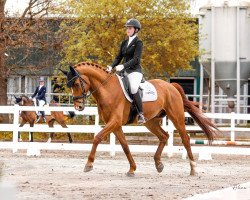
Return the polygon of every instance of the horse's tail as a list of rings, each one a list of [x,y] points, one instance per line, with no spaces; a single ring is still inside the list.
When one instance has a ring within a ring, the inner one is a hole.
[[[68,111],[70,118],[74,118],[76,115],[74,111]]]
[[[182,97],[185,111],[187,111],[196,122],[201,128],[204,132],[209,141],[210,145],[214,139],[217,134],[216,131],[220,131],[219,130],[216,125],[207,118],[197,106],[195,106],[193,102],[188,100],[182,87],[177,83],[170,83],[178,90]]]

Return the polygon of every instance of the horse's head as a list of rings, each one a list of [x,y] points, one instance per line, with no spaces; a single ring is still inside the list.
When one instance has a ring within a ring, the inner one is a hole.
[[[80,111],[84,110],[85,106],[85,102],[87,95],[88,92],[90,88],[90,83],[88,77],[82,74],[81,74],[72,67],[71,66],[69,67],[70,71],[69,72],[61,70],[67,78],[67,87],[71,88],[72,95],[75,109]]]
[[[22,104],[22,98],[18,97],[17,98],[14,94],[15,100],[15,104],[19,104],[18,105]]]
[[[22,95],[21,97],[16,97],[14,94],[15,100],[15,104],[17,104],[21,106],[29,106],[33,105],[33,101],[31,100],[26,96]]]

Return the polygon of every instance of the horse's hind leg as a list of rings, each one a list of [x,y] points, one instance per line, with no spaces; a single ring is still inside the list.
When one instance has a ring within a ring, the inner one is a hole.
[[[62,121],[57,121],[63,128],[67,128],[67,126],[64,120],[60,120]],[[67,135],[70,143],[74,142],[73,141],[70,133],[67,132]]]
[[[190,175],[195,175],[197,174],[196,169],[196,164],[194,160],[193,155],[191,150],[190,139],[186,131],[185,124],[185,120],[184,111],[182,115],[181,112],[175,111],[178,113],[173,115],[169,113],[168,112],[168,116],[175,126],[179,133],[181,137],[182,141],[183,144],[187,152],[188,158],[189,156],[190,166],[191,168]]]
[[[161,161],[161,155],[164,148],[169,137],[169,134],[162,129],[160,125],[161,118],[153,118],[144,125],[151,131],[151,132],[157,136],[160,142],[156,152],[154,156],[155,164],[155,166],[157,170],[159,173],[162,172],[162,171],[164,167],[163,163]]]
[[[70,143],[74,142],[73,141],[70,133],[68,132],[67,131],[67,135]]]
[[[33,142],[33,132],[30,132],[30,142]],[[34,127],[34,123],[30,123],[30,127]]]
[[[115,131],[114,132],[114,133],[118,139],[121,145],[128,160],[130,165],[130,169],[129,170],[126,174],[131,177],[134,176],[134,172],[136,169],[136,165],[132,156],[128,145],[123,132],[121,127],[119,128]]]

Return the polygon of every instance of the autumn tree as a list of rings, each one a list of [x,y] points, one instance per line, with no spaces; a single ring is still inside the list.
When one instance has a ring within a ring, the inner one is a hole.
[[[94,2],[91,0],[80,0],[76,1],[70,0],[63,3],[63,12],[67,14],[68,19],[61,28],[61,32],[64,38],[64,55],[63,64],[71,63],[75,64],[82,61],[89,60],[100,63],[105,66],[111,63],[114,59],[118,51],[121,41],[126,37],[124,25],[129,18],[137,18],[142,23],[142,29],[138,36],[143,40],[144,46],[142,64],[144,71],[148,77],[157,75],[173,75],[177,70],[184,69],[190,69],[190,62],[198,55],[197,36],[197,26],[195,21],[189,13],[189,5],[187,0],[101,0]]]
[[[44,67],[48,67],[48,63],[49,57],[45,57],[42,64],[40,62],[39,64],[35,63],[28,65],[26,61],[31,61],[32,59],[36,61],[43,55],[52,55],[52,51],[51,49],[56,42],[56,38],[51,35],[51,27],[50,23],[47,19],[49,12],[49,10],[52,6],[53,0],[27,0],[27,6],[22,12],[17,15],[7,10],[5,10],[6,0],[0,0],[0,105],[7,105],[7,80],[10,74],[15,75],[19,75],[22,70],[25,75],[41,70]],[[31,59],[31,55],[36,57],[32,58]]]

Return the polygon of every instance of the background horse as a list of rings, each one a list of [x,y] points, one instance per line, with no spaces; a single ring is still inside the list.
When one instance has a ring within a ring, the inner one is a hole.
[[[95,136],[90,154],[84,169],[85,172],[92,170],[96,151],[98,144],[108,135],[113,132],[118,139],[126,155],[130,165],[129,171],[127,173],[128,176],[134,176],[134,172],[136,169],[136,165],[131,154],[121,126],[126,124],[129,118],[131,103],[125,98],[118,79],[116,75],[107,73],[103,68],[96,64],[84,62],[71,67],[69,72],[60,70],[67,76],[67,86],[71,88],[75,110],[83,110],[88,91],[90,91],[95,99],[98,107],[98,111],[101,118],[106,124],[104,128]],[[189,158],[191,170],[190,171],[190,175],[196,175],[196,167],[190,145],[190,139],[185,128],[185,121],[184,110],[186,110],[202,129],[210,142],[214,139],[215,134],[218,129],[209,119],[205,117],[200,109],[195,106],[195,104],[188,100],[181,86],[176,83],[175,84],[171,84],[162,80],[155,79],[150,81],[156,88],[158,95],[157,100],[152,102],[144,102],[143,105],[144,114],[147,120],[144,125],[154,134],[157,136],[160,142],[154,157],[155,165],[158,172],[162,172],[164,166],[161,160],[161,155],[170,135],[162,129],[161,124],[162,118],[166,116],[171,120],[181,136],[182,142],[187,152]],[[137,119],[136,118],[134,122],[135,124]]]
[[[51,115],[46,115],[46,123],[47,123],[49,127],[53,127],[55,121],[62,126],[62,127],[67,128],[65,116],[63,113],[63,111],[51,111]],[[36,112],[34,111],[22,111],[20,115],[20,116],[22,119],[21,123],[19,127],[23,127],[24,124],[28,122],[30,125],[30,127],[33,127],[35,123],[36,119]],[[34,104],[33,100],[24,95],[23,95],[19,98],[15,97],[16,101],[15,103],[19,104],[21,106],[34,106]],[[67,133],[69,141],[71,144],[73,142],[72,138],[70,134],[71,133]],[[52,138],[53,140],[54,133],[50,133],[50,137],[47,142],[51,142]],[[69,117],[72,118],[76,115],[75,114],[74,112],[69,112]],[[53,106],[57,106],[57,104],[52,100],[50,104],[51,105]],[[30,136],[31,134],[31,140],[29,141],[33,142],[33,134],[31,131]],[[43,118],[42,120],[41,116],[39,120],[37,123],[42,123]],[[18,135],[18,139],[20,140],[20,132]]]

